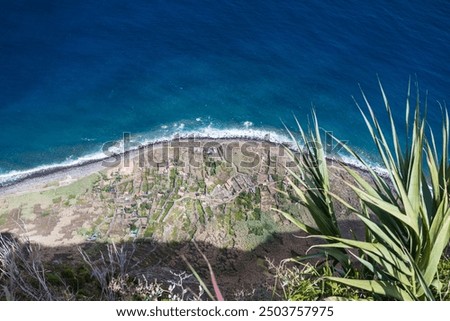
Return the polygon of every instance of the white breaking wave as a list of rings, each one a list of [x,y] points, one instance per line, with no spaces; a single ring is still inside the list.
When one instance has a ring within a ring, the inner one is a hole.
[[[31,169],[25,170],[14,170],[0,175],[0,186],[8,183],[23,179],[30,176],[35,175],[42,172],[43,173],[48,172],[52,170],[62,169],[81,165],[93,161],[105,159],[106,157],[103,152],[99,152],[86,155],[73,160],[69,159],[63,162],[59,163],[55,163],[43,165]]]
[[[248,121],[248,125],[243,128],[216,128],[211,125],[193,130],[185,130],[180,133],[177,131],[185,128],[185,123],[174,123],[172,133],[153,133],[154,136],[148,139],[149,135],[141,135],[148,138],[142,138],[142,141],[135,141],[128,150],[135,150],[142,146],[174,139],[175,137],[182,138],[194,137],[199,138],[224,139],[254,139],[268,141],[279,144],[286,143],[292,143],[291,138],[282,131],[273,129],[255,128],[250,128],[253,123]],[[43,165],[27,170],[16,170],[0,174],[0,186],[32,176],[46,173],[81,165],[95,161],[99,161],[107,158],[113,154],[119,154],[124,152],[124,146],[123,141],[118,140],[114,145],[108,148],[109,155],[106,155],[100,147],[98,152],[88,154],[75,159],[68,158],[63,162]],[[358,160],[345,156],[341,156],[341,160],[347,163],[360,168],[365,168]],[[386,170],[374,164],[373,168],[382,173],[386,173]],[[167,129],[168,125],[164,125],[160,128]]]
[[[367,167],[357,159],[351,156],[343,155],[339,155],[339,160],[346,164],[353,166],[360,169],[365,170],[367,169]],[[381,167],[379,164],[371,162],[367,162],[368,166],[372,169],[379,174],[387,176],[389,174],[386,168]]]
[[[252,126],[253,126],[253,122],[249,121],[246,121],[242,124],[247,128],[248,128]]]
[[[209,126],[195,130],[187,130],[180,133],[175,131],[182,130],[186,127],[184,123],[173,123],[174,132],[169,134],[160,135],[149,139],[143,139],[143,141],[133,142],[135,145],[127,150],[135,150],[141,146],[159,142],[172,140],[176,135],[181,138],[185,138],[190,137],[220,139],[233,138],[239,138],[267,140],[276,143],[288,142],[289,138],[273,130],[229,128],[221,129]],[[9,183],[42,173],[44,174],[49,172],[81,165],[91,162],[105,159],[112,154],[118,154],[124,152],[123,141],[117,140],[114,146],[108,147],[109,155],[106,155],[101,149],[97,152],[91,153],[74,159],[68,158],[64,162],[47,164],[38,166],[31,169],[23,170],[15,170],[0,174],[0,186]],[[168,125],[162,125],[161,128],[168,129]]]
[[[280,143],[291,142],[290,138],[286,135],[280,133],[273,130],[269,130],[248,128],[244,129],[240,128],[226,128],[222,129],[209,126],[194,130],[184,131],[180,136],[181,138],[186,137],[192,136],[200,138],[224,139],[229,138],[243,138],[252,139],[267,140],[276,143]]]

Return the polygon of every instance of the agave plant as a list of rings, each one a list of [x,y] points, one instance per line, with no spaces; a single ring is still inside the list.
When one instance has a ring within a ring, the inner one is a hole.
[[[290,214],[277,209],[272,210],[279,212],[306,233],[313,235],[320,235],[324,237],[341,237],[341,232],[339,228],[332,197],[330,183],[330,174],[320,132],[319,124],[314,109],[312,115],[312,126],[306,133],[296,118],[294,116],[300,134],[299,141],[287,127],[286,128],[294,143],[298,153],[294,153],[291,149],[287,149],[287,153],[296,164],[295,171],[288,167],[286,169],[290,175],[286,178],[292,188],[299,198],[302,205],[308,209],[311,219],[314,224],[309,224],[304,222]],[[318,253],[302,257],[302,260],[313,258],[322,257],[327,259],[332,258],[336,263],[340,263],[348,271],[350,261],[347,256],[345,250],[328,247],[317,250]]]
[[[287,177],[288,181],[299,197],[303,205],[307,207],[316,226],[316,227],[303,223],[287,213],[282,214],[288,216],[290,220],[295,222],[301,229],[308,233],[339,237],[340,233],[333,205],[333,200],[330,194],[330,187],[329,172],[320,134],[319,126],[315,112],[313,110],[313,128],[306,133],[304,132],[297,119],[295,118],[301,137],[300,143],[295,137],[292,132],[288,130],[288,132],[295,143],[298,151],[301,151],[299,155],[295,155],[289,148],[287,152],[296,163],[299,174],[288,168],[288,171],[294,179]]]
[[[347,151],[364,165],[371,179],[367,180],[359,173],[348,166],[342,165],[355,181],[346,183],[354,192],[362,205],[356,208],[325,188],[329,183],[325,175],[315,180],[303,180],[301,189],[290,179],[291,184],[317,223],[327,217],[336,216],[332,208],[310,203],[311,194],[318,195],[332,204],[331,198],[340,202],[353,212],[366,227],[366,238],[361,240],[342,237],[341,233],[331,233],[317,224],[317,228],[307,226],[287,213],[283,214],[301,229],[328,242],[313,247],[326,251],[320,251],[341,261],[343,253],[360,263],[367,273],[359,273],[366,279],[351,279],[341,276],[327,277],[330,280],[392,298],[402,300],[434,300],[441,287],[437,274],[438,263],[449,243],[450,233],[449,183],[450,171],[448,160],[448,149],[450,124],[447,110],[442,107],[443,121],[441,136],[442,146],[438,152],[433,131],[430,127],[427,131],[425,118],[420,113],[421,107],[417,88],[416,104],[412,118],[410,114],[410,84],[406,104],[406,142],[402,148],[391,108],[382,85],[379,80],[380,89],[390,123],[390,140],[380,125],[369,101],[361,89],[366,111],[357,103],[387,173],[388,177],[375,171],[352,149],[344,145]],[[301,173],[313,174],[316,170],[307,163],[300,163]],[[323,161],[323,148],[318,143],[314,148],[322,150],[311,156],[321,158],[316,161]],[[318,141],[320,134],[317,129],[311,139]],[[321,173],[328,172],[327,163],[323,162]],[[334,221],[328,225],[337,226]],[[318,128],[317,120],[314,127]]]

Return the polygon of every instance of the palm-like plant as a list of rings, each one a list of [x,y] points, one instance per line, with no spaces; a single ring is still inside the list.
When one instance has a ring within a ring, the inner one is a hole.
[[[450,125],[447,110],[443,107],[442,146],[439,154],[431,127],[427,132],[425,118],[420,115],[420,101],[417,93],[415,110],[410,124],[410,85],[406,105],[406,144],[402,149],[389,103],[382,86],[379,82],[381,92],[390,122],[390,141],[381,127],[366,96],[362,93],[367,112],[358,106],[388,174],[388,178],[375,171],[356,153],[344,144],[346,149],[366,167],[371,179],[370,183],[349,166],[342,165],[355,181],[346,183],[354,192],[362,205],[358,208],[353,206],[325,188],[329,181],[322,180],[303,180],[304,189],[293,186],[316,222],[335,213],[321,206],[320,211],[305,198],[309,193],[324,194],[342,203],[356,215],[366,227],[366,240],[344,238],[338,232],[333,235],[318,225],[315,230],[287,214],[284,215],[303,230],[328,242],[313,247],[325,250],[324,252],[342,262],[342,249],[348,257],[353,256],[365,269],[365,279],[352,279],[336,276],[327,279],[400,300],[433,300],[440,289],[437,271],[439,261],[449,242],[450,234],[449,182],[450,168],[448,161],[448,150]],[[316,170],[306,163],[299,163],[300,170],[310,176]],[[319,144],[315,146],[322,151],[317,153],[323,160],[323,147]],[[316,131],[310,139],[317,140],[321,134]],[[354,255],[350,249],[356,249],[361,255]]]
[[[272,210],[279,212],[306,233],[313,235],[321,235],[325,240],[328,237],[341,237],[341,233],[335,211],[330,183],[330,172],[327,164],[327,160],[320,133],[319,125],[316,114],[313,109],[312,116],[312,128],[305,132],[298,121],[294,116],[300,135],[299,141],[290,130],[286,128],[299,153],[295,153],[290,149],[286,149],[287,153],[296,164],[295,171],[290,168],[286,169],[290,175],[286,178],[293,190],[299,197],[301,204],[307,208],[309,212],[314,225],[304,222],[290,214],[277,209]],[[326,259],[331,258],[342,266],[348,269],[350,262],[346,254],[345,250],[329,247],[320,249],[316,253],[301,258],[306,259],[321,257]]]
[[[303,223],[287,213],[280,212],[284,215],[288,216],[291,221],[295,221],[296,225],[301,226],[301,229],[310,234],[323,234],[327,236],[334,236],[339,237],[340,233],[333,205],[333,200],[330,194],[330,187],[329,172],[320,134],[319,126],[315,112],[313,110],[313,128],[306,133],[304,132],[297,119],[295,118],[300,134],[300,142],[295,138],[291,131],[288,131],[297,148],[301,152],[298,157],[288,148],[287,152],[296,163],[297,173],[288,168],[287,169],[294,180],[289,177],[287,179],[291,186],[300,198],[302,204],[308,208],[316,227]]]

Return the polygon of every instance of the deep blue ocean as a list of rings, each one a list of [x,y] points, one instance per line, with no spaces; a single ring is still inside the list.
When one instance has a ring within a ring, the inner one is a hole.
[[[425,1],[337,1],[265,0],[253,1],[147,0],[120,1],[116,0],[78,1],[77,0],[1,1],[0,22],[0,170],[3,181],[10,172],[28,170],[45,165],[74,162],[91,157],[98,152],[104,142],[120,139],[123,132],[130,132],[136,141],[147,141],[170,137],[176,133],[197,133],[214,136],[239,135],[259,135],[269,132],[278,139],[284,135],[282,121],[293,127],[293,113],[306,125],[312,104],[316,108],[321,126],[369,156],[373,151],[362,120],[351,96],[361,101],[358,83],[363,87],[386,126],[377,81],[377,73],[383,82],[399,120],[403,118],[407,84],[410,76],[418,79],[423,101],[428,90],[428,121],[432,128],[439,129],[441,111],[436,101],[450,101],[450,1]]]

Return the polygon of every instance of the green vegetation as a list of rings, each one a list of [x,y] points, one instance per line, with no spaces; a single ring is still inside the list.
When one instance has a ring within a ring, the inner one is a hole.
[[[251,217],[255,220],[260,220],[261,218],[261,209],[259,208],[254,208],[252,214],[253,217]]]
[[[255,190],[255,202],[256,204],[260,204],[261,202],[261,191],[259,187],[258,186]]]
[[[89,176],[68,186],[49,185],[44,191],[1,198],[0,225],[7,223],[7,218],[18,218],[33,226],[30,235],[40,237],[48,242],[57,234],[69,237],[74,231],[78,231],[77,241],[86,241],[87,251],[119,241],[130,247],[140,242],[170,246],[170,253],[183,246],[184,253],[192,254],[186,248],[194,241],[221,249],[213,264],[222,272],[241,273],[236,262],[256,260],[258,274],[270,276],[263,258],[267,252],[269,257],[296,256],[275,269],[276,283],[273,295],[290,300],[320,300],[326,298],[360,300],[450,300],[450,260],[443,255],[449,242],[450,224],[449,195],[450,169],[448,155],[449,117],[443,107],[444,122],[438,151],[433,134],[427,128],[417,99],[415,111],[409,115],[409,101],[406,114],[408,132],[406,145],[401,145],[391,110],[381,86],[383,99],[391,125],[388,133],[381,128],[367,99],[363,96],[367,105],[362,114],[389,175],[383,175],[370,169],[361,157],[348,147],[347,151],[367,166],[367,173],[345,165],[327,162],[317,118],[313,113],[312,129],[306,131],[300,130],[299,155],[290,153],[298,168],[289,170],[273,155],[258,168],[246,173],[235,160],[232,165],[214,160],[188,171],[171,163],[161,168],[147,168],[121,174],[122,170]],[[79,299],[104,298],[108,289],[99,279],[88,285],[91,275],[71,262],[62,262],[44,269],[49,285],[66,289]],[[159,247],[154,259],[140,248],[136,261],[142,263],[142,271],[160,258],[177,261]],[[290,234],[299,229],[319,240],[305,256],[303,239],[296,243]],[[123,278],[127,289],[136,289],[135,281]],[[93,250],[88,254],[96,261],[101,260],[103,256]],[[277,215],[269,210],[271,206],[276,207]],[[349,237],[348,227],[356,229]],[[136,298],[147,298],[137,293]],[[288,224],[286,218],[296,225]],[[208,248],[207,253],[216,253]]]
[[[196,200],[195,204],[197,213],[199,218],[199,222],[202,224],[204,224],[206,223],[205,212],[201,203],[200,200]]]
[[[214,216],[214,214],[210,206],[207,206],[205,209],[205,211],[208,217],[208,219],[212,219]]]
[[[264,227],[260,225],[250,225],[249,223],[248,229],[249,233],[254,234],[258,236],[262,236],[264,233]]]
[[[245,213],[239,210],[236,212],[235,213],[235,217],[236,221],[246,221],[247,217]]]
[[[5,213],[0,213],[0,226],[6,223],[7,222],[8,212],[3,212]]]
[[[170,187],[173,188],[175,187],[175,183],[178,173],[176,169],[177,168],[171,168],[170,171],[170,177],[169,175],[170,183]]]
[[[253,198],[251,194],[252,193],[242,192],[238,195],[238,196],[236,200],[236,204],[246,209],[252,209],[253,207]]]
[[[217,174],[218,168],[220,166],[220,162],[213,160],[209,160],[205,162],[205,164],[206,168],[210,171],[207,173],[211,176],[213,176]]]
[[[44,217],[49,216],[51,214],[51,210],[50,209],[46,209],[41,212],[41,216]]]
[[[147,202],[142,202],[139,207],[140,209],[144,211],[145,210],[149,210],[151,208],[151,204],[150,204]]]
[[[443,108],[442,149],[439,154],[432,130],[426,130],[425,119],[420,113],[420,102],[418,93],[411,123],[409,91],[406,106],[406,117],[407,140],[405,146],[401,145],[389,103],[380,82],[381,92],[391,127],[388,134],[381,128],[369,102],[363,92],[368,116],[358,105],[388,174],[387,178],[371,169],[364,159],[344,144],[348,152],[360,161],[367,169],[370,180],[348,166],[342,165],[353,181],[346,182],[361,203],[361,207],[355,207],[330,191],[329,180],[329,171],[320,137],[318,122],[314,114],[314,129],[306,135],[299,126],[306,151],[297,162],[300,176],[291,171],[293,179],[289,179],[290,184],[301,200],[301,204],[307,208],[315,224],[308,224],[288,213],[282,213],[302,230],[328,243],[312,246],[332,269],[332,273],[324,278],[329,281],[371,293],[375,296],[400,300],[435,300],[444,297],[442,277],[438,272],[438,266],[450,238],[450,218],[449,195],[450,167],[448,155],[450,125],[447,110]],[[356,216],[366,228],[365,239],[350,238],[343,236],[336,219],[334,202],[340,202]]]
[[[84,236],[82,237],[87,237],[91,236],[95,233],[95,229],[94,227],[88,228],[83,227],[78,230],[78,234]]]
[[[30,219],[34,217],[33,213],[34,205],[37,204],[41,204],[42,209],[48,207],[54,204],[54,200],[58,201],[61,196],[61,199],[72,199],[76,197],[76,195],[80,195],[88,193],[92,190],[92,186],[98,181],[100,176],[97,174],[92,174],[92,175],[82,178],[73,183],[66,186],[59,187],[55,187],[39,192],[33,192],[9,196],[7,200],[9,208],[21,208],[21,214],[23,219]]]
[[[438,265],[437,274],[440,281],[440,290],[439,288],[437,292],[434,288],[433,293],[438,300],[445,301],[450,301],[450,257],[448,256],[444,256],[440,261]]]
[[[328,280],[327,278],[333,275],[334,269],[327,264],[316,266],[298,261],[293,260],[289,260],[290,263],[295,262],[296,266],[288,268],[283,264],[278,267],[270,266],[276,276],[275,292],[280,293],[283,300],[296,301],[314,301],[318,300],[346,298],[348,300],[373,300],[380,297],[375,296],[368,291],[361,290]]]
[[[149,223],[145,231],[144,232],[144,237],[152,237],[156,230],[156,224],[154,222],[150,222],[152,223]]]
[[[143,183],[142,186],[142,191],[144,194],[148,194],[149,190],[149,184],[146,178],[145,178]]]
[[[206,188],[206,184],[204,180],[199,180],[198,183],[198,187],[200,191],[201,192],[205,192]]]
[[[161,217],[160,222],[163,222],[169,212],[174,204],[174,202],[172,201],[168,201],[165,206],[164,211]]]

